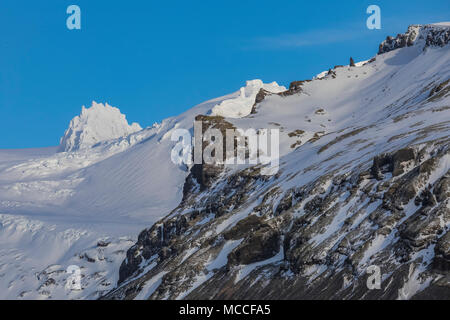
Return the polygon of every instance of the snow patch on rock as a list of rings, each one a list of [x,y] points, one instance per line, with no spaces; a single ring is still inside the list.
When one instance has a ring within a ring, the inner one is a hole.
[[[61,138],[59,151],[64,152],[68,152],[91,147],[100,142],[127,136],[138,131],[142,130],[141,126],[137,123],[128,124],[125,115],[121,113],[119,109],[111,106],[106,103],[105,104],[93,102],[90,108],[83,107],[80,115],[75,117],[71,120],[70,124],[63,137]]]
[[[253,106],[255,102],[256,96],[261,89],[265,90],[272,93],[277,93],[282,92],[287,90],[284,86],[280,86],[275,82],[264,84],[260,79],[253,80],[247,81],[245,87],[241,87],[239,91],[235,97],[223,101],[219,104],[213,107],[212,111],[212,115],[221,116],[231,118],[241,118],[246,116],[250,114]]]

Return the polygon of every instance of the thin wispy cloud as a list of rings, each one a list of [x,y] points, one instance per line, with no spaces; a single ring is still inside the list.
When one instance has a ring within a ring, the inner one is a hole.
[[[364,29],[349,28],[347,29],[330,29],[314,30],[296,33],[284,34],[273,36],[255,38],[249,41],[245,47],[245,49],[263,49],[267,50],[288,49],[337,43],[348,41],[364,36],[365,32]]]

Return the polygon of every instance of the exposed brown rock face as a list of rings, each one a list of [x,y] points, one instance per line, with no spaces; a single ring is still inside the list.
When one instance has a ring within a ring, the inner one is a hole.
[[[349,67],[350,66],[351,67],[355,67],[355,63],[352,57],[350,57]]]
[[[435,248],[435,257],[433,261],[433,267],[437,270],[447,273],[447,276],[450,272],[450,232],[447,231],[444,236],[443,236],[438,240],[436,245]]]
[[[196,185],[199,185],[201,190],[203,190],[210,185],[210,183],[223,171],[223,165],[219,164],[207,164],[202,159],[202,163],[194,164],[191,169],[188,177],[183,189],[184,198]],[[223,143],[223,160],[225,160],[226,154],[226,133],[227,129],[236,129],[233,125],[220,116],[215,116],[197,115],[194,121],[201,121],[202,125],[202,136],[209,128],[220,130],[224,140]],[[205,141],[202,144],[202,153],[209,143]],[[195,145],[194,147],[194,153],[195,151]]]
[[[127,258],[122,264],[119,271],[119,284],[124,281],[132,275],[139,269],[139,265],[145,260],[149,260],[152,256],[157,255],[160,262],[172,255],[177,253],[181,246],[175,245],[174,247],[174,239],[185,231],[188,226],[186,216],[177,216],[177,217],[163,221],[154,225],[149,229],[142,231],[139,235],[137,243],[127,252]]]
[[[262,218],[256,215],[251,215],[246,218],[240,221],[232,228],[224,233],[224,238],[227,240],[238,240],[244,238],[248,234],[253,233],[263,228],[268,228],[269,226]]]
[[[256,112],[256,106],[264,100],[264,98],[268,95],[269,95],[273,94],[268,91],[261,88],[256,96],[254,105],[253,106],[251,112],[251,114],[255,114]]]
[[[288,96],[302,92],[302,88],[303,84],[312,81],[310,80],[300,80],[302,81],[297,81],[291,82],[288,90],[284,92],[278,93],[278,95],[283,96]]]
[[[252,232],[252,235],[243,242],[228,255],[228,260],[231,265],[246,265],[265,260],[274,256],[280,251],[280,234],[278,230],[270,227],[264,227]]]
[[[381,180],[383,177],[383,173],[392,172],[393,176],[397,176],[403,173],[403,165],[404,163],[415,159],[414,149],[408,148],[398,150],[398,151],[392,154],[385,154],[375,157],[373,161],[373,164],[370,170],[372,174],[376,179]]]
[[[439,99],[446,95],[450,90],[450,79],[436,85],[430,92],[429,97],[429,99],[432,101],[438,100]]]

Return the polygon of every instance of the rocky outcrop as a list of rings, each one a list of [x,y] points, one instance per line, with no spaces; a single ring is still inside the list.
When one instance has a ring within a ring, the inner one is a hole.
[[[408,161],[413,161],[415,158],[415,154],[413,149],[409,148],[405,148],[389,154],[383,154],[374,158],[372,166],[370,170],[371,174],[378,180],[384,179],[383,173],[392,173],[393,176],[397,176],[402,174],[404,172],[403,168]]]
[[[431,46],[439,46],[441,47],[449,43],[450,35],[450,26],[428,25],[410,25],[405,33],[399,34],[395,37],[389,36],[380,44],[378,54],[382,54],[399,48],[408,47],[415,45],[421,45],[424,49]]]
[[[450,271],[450,232],[447,231],[437,242],[437,243],[435,247],[435,256],[433,262],[433,268],[440,271],[440,272],[444,272],[448,274]]]
[[[330,69],[329,69],[327,73],[327,76],[331,76],[334,80],[336,77],[336,72],[334,70]]]
[[[300,81],[295,81],[291,82],[288,90],[280,93],[278,93],[278,95],[283,96],[289,96],[295,94],[301,93],[303,89],[302,88],[303,84],[304,84],[311,81],[312,80],[302,80]]]
[[[231,265],[246,265],[266,260],[276,255],[280,249],[280,234],[279,230],[267,226],[259,228],[251,233],[244,242],[243,242],[228,255],[228,263]]]
[[[198,186],[203,190],[208,187],[223,170],[223,164],[219,163],[215,164],[211,164],[205,163],[204,159],[202,159],[202,163],[195,164],[191,167],[189,175],[183,188],[184,200],[189,192],[190,192]],[[199,115],[195,117],[195,121],[201,121],[202,125],[202,137],[208,129],[219,129],[224,139],[223,144],[223,160],[224,162],[227,156],[226,151],[226,129],[236,129],[232,124],[224,119],[224,117],[218,116],[213,116]],[[204,149],[208,146],[208,142],[203,140],[202,147],[202,155]],[[194,147],[194,153],[195,151],[195,146]]]
[[[355,63],[352,57],[350,57],[349,67],[350,66],[351,67],[355,67]]]
[[[257,94],[255,100],[255,101],[252,107],[251,114],[256,114],[256,106],[264,100],[267,95],[271,95],[272,93],[268,91],[261,88]]]
[[[187,220],[186,216],[179,216],[156,224],[140,233],[136,244],[128,250],[126,260],[121,264],[119,272],[119,284],[121,283],[131,276],[137,271],[144,261],[147,261],[154,257],[160,262],[175,254],[179,253],[180,248],[179,245],[175,245],[175,239],[187,229]]]

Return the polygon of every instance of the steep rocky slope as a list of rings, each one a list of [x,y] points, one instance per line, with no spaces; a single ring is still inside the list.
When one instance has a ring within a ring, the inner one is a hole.
[[[203,164],[191,167],[186,179],[181,203],[163,219],[141,232],[136,243],[128,251],[120,267],[118,286],[102,298],[109,299],[377,299],[450,298],[450,200],[450,52],[448,43],[449,25],[411,26],[405,34],[387,40],[380,45],[379,55],[368,61],[351,66],[336,67],[310,81],[294,81],[286,92],[259,91],[250,115],[239,117],[234,104],[232,115],[212,119],[207,112],[196,118],[203,120],[205,127],[218,122],[239,128],[278,128],[280,132],[280,170],[272,176],[261,175],[261,166],[231,166],[212,168]],[[374,265],[381,269],[381,289],[367,289],[368,267]]]

